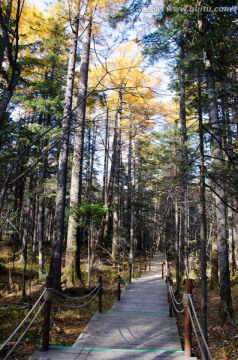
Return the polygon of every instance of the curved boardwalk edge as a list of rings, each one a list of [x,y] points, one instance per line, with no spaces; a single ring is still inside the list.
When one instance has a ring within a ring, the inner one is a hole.
[[[29,360],[67,360],[86,359],[109,360],[143,359],[148,360],[163,358],[164,359],[175,359],[179,360],[186,359],[183,355],[175,319],[168,316],[167,290],[167,286],[161,278],[162,255],[157,253],[151,262],[150,271],[143,273],[142,277],[129,284],[121,296],[121,301],[116,301],[110,311],[95,314],[78,338],[72,347],[65,347],[51,346],[49,351],[44,353],[39,351],[31,356]]]

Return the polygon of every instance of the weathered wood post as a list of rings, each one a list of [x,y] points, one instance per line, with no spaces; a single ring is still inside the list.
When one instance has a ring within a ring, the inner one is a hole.
[[[166,259],[165,271],[165,275],[166,283],[168,283],[170,278],[171,273],[170,272],[170,266],[168,261]]]
[[[168,302],[169,304],[170,297],[169,296],[170,292],[169,291],[170,281],[170,277],[167,277],[166,284],[167,282],[167,294]]]
[[[120,301],[121,291],[121,277],[119,274],[117,278],[117,282],[118,288],[117,289],[118,301]]]
[[[184,335],[184,356],[189,357],[191,357],[192,343],[192,328],[191,321],[188,308],[190,307],[189,295],[187,294],[192,294],[192,279],[186,279],[185,282],[185,292],[183,300],[183,304],[185,309],[185,316]]]
[[[102,276],[99,276],[98,279],[98,285],[99,289],[98,296],[98,303],[99,313],[103,312],[102,311],[102,286],[103,288],[102,280]]]
[[[51,310],[52,290],[52,284],[53,284],[51,276],[47,276],[45,285],[46,291],[43,297],[44,301],[45,301],[44,310],[43,332],[42,349],[42,351],[48,351],[49,349],[50,329],[50,316]]]
[[[146,257],[144,264],[145,266],[145,271],[147,271],[147,262],[148,264],[147,259]]]
[[[172,317],[173,315],[173,305],[172,298],[171,289],[172,291],[171,287],[173,286],[173,282],[174,281],[170,280],[168,282],[168,294],[169,310],[169,317]]]
[[[131,283],[132,275],[132,265],[130,261],[129,263],[129,283]]]
[[[162,264],[162,279],[164,279],[164,261]]]

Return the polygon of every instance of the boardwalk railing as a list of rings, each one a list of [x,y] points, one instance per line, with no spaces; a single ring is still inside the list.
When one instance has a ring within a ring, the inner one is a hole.
[[[206,340],[203,331],[199,322],[197,314],[194,305],[192,297],[192,279],[185,279],[186,291],[183,295],[183,299],[180,303],[176,300],[172,284],[168,285],[168,291],[169,313],[170,316],[183,313],[185,314],[184,337],[184,355],[190,357],[192,349],[192,330],[193,332],[200,350],[202,360],[213,360]]]
[[[44,319],[43,321],[42,336],[42,351],[48,351],[49,347],[50,337],[50,326],[51,322],[55,323],[54,322],[51,316],[52,305],[59,305],[66,308],[79,308],[87,306],[90,303],[98,296],[98,310],[101,314],[103,306],[102,296],[103,292],[103,284],[101,275],[98,279],[98,285],[90,293],[85,296],[77,297],[71,297],[64,294],[58,291],[52,287],[52,278],[47,275],[46,280],[45,287],[38,299],[29,312],[23,320],[6,340],[3,344],[0,345],[0,351],[1,355],[3,351],[10,342],[19,332],[25,324],[25,329],[11,349],[4,357],[0,356],[4,360],[8,359],[13,352],[22,340],[26,334],[35,322],[41,311],[43,311],[43,315]],[[123,282],[119,274],[116,282],[117,288],[117,297],[120,301],[121,291],[121,285]],[[68,305],[62,302],[57,302],[53,297],[54,293],[61,297],[70,301],[70,300],[75,303]],[[130,284],[133,273],[132,270],[133,265],[129,263],[128,274],[128,278],[127,280]],[[32,314],[33,318],[28,325],[26,323]],[[140,277],[141,272],[141,268],[139,265],[138,270],[138,276]],[[78,302],[78,305],[74,304]],[[79,303],[83,301],[83,303]]]
[[[46,278],[45,288],[27,315],[12,333],[0,347],[1,354],[4,349],[17,334],[24,325],[27,327],[25,329],[9,352],[4,356],[0,359],[7,360],[19,344],[31,327],[32,327],[40,313],[43,309],[44,320],[43,321],[43,328],[42,347],[42,351],[48,351],[49,347],[50,331],[50,323],[52,322],[51,311],[53,294],[56,294],[65,299],[73,301],[75,303],[72,305],[68,305],[64,303],[58,302],[54,299],[53,303],[60,306],[68,308],[80,308],[86,306],[94,300],[98,295],[98,306],[99,312],[102,312],[102,279],[103,278],[99,277],[99,283],[90,293],[85,296],[77,297],[71,297],[59,292],[52,287],[52,279],[49,275]],[[26,322],[32,315],[33,317],[29,324],[27,326]],[[82,300],[84,303],[79,304]],[[78,306],[74,304],[78,302]]]
[[[3,350],[16,334],[19,333],[20,329],[25,325],[26,325],[26,322],[31,315],[33,315],[34,314],[33,318],[32,319],[26,328],[20,336],[17,341],[12,348],[6,355],[6,356],[1,359],[5,360],[9,358],[9,357],[21,341],[27,332],[33,324],[43,308],[46,302],[44,297],[48,289],[44,289],[40,296],[24,319],[22,321],[12,333],[0,347],[0,352],[4,351]],[[34,313],[38,306],[39,308],[35,314]],[[43,300],[43,301],[42,305],[40,302]]]

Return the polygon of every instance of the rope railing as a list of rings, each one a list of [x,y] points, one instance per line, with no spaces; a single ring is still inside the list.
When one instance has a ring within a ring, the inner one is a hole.
[[[188,295],[192,311],[193,311],[193,315],[196,321],[198,329],[199,329],[200,335],[208,356],[209,360],[212,360],[212,357],[207,343],[205,337],[203,333],[203,331],[199,322],[196,312],[192,299],[191,295],[190,294]],[[192,315],[189,307],[189,313],[192,324],[194,325],[193,328],[195,328],[194,332],[196,333],[196,329],[192,318]],[[206,359],[206,355],[204,355],[204,353],[202,349],[202,347],[200,343],[198,343],[200,349],[202,354],[203,354],[204,358],[205,359]],[[196,335],[194,336],[198,337]]]
[[[6,356],[3,360],[6,360],[19,344],[20,342],[23,338],[27,332],[33,324],[40,312],[45,304],[45,302],[42,303],[42,304],[31,321],[30,323],[22,334],[19,338],[17,342],[14,345],[12,349],[8,352]]]
[[[42,301],[42,303],[30,322],[10,351],[7,354],[3,360],[6,360],[13,352],[19,344],[38,316],[44,307],[43,335],[42,347],[42,351],[48,351],[49,347],[50,332],[51,314],[51,309],[52,305],[56,304],[62,307],[67,308],[81,308],[86,306],[94,300],[98,295],[98,311],[102,313],[102,278],[103,277],[99,276],[99,283],[90,293],[83,296],[75,297],[64,294],[53,288],[52,283],[52,278],[47,275],[45,288],[40,296],[29,312],[26,316],[13,332],[7,339],[0,347],[1,352],[5,347],[17,333],[25,323],[26,321],[36,308],[40,301]],[[85,301],[84,303],[76,305],[70,305],[56,300],[52,295],[57,295],[67,300],[76,302]],[[121,290],[121,284],[125,281],[118,275],[116,283],[117,287],[118,296],[118,300],[120,300]],[[129,268],[128,279],[130,283],[133,271],[132,264]],[[141,267],[139,265],[138,272],[140,277]]]
[[[51,307],[52,303],[67,308],[75,308],[73,309],[81,308],[86,306],[90,303],[98,296],[98,308],[99,312],[102,312],[102,278],[103,277],[99,276],[99,281],[97,286],[88,294],[84,296],[78,297],[74,297],[63,294],[56,290],[52,288],[52,279],[49,275],[46,279],[47,289],[49,292],[49,296],[46,302],[45,307],[44,321],[43,328],[43,332],[42,351],[48,351],[49,347],[50,337],[50,331],[51,311]],[[53,299],[53,294],[56,294],[62,296],[67,300],[72,301],[80,301],[85,300],[89,299],[85,303],[77,305],[66,304]]]
[[[35,309],[45,294],[46,293],[46,289],[44,289],[44,290],[41,295],[40,295],[38,299],[29,312],[17,327],[13,332],[0,347],[0,351],[2,351],[4,348],[10,341],[18,332],[21,328],[32,313]],[[38,314],[40,311],[36,313]],[[41,305],[41,307],[40,310],[42,307]],[[35,321],[35,318],[34,319]]]
[[[99,292],[99,284],[90,295],[91,296],[95,291],[97,288],[97,291],[92,297],[90,300],[83,304],[78,305],[74,305],[64,304],[55,300],[54,299],[54,303],[56,303],[56,304],[66,308],[74,309],[81,308],[88,305],[90,303],[95,299]],[[77,300],[81,299],[80,300],[84,298],[84,299],[87,297],[84,297],[80,298],[76,298]],[[72,299],[72,297],[68,297],[66,296],[67,298]],[[55,292],[58,293],[60,292]]]
[[[171,297],[172,302],[174,310],[176,311],[176,313],[180,314],[184,313],[184,308],[181,310],[180,310],[176,307],[179,306],[183,304],[183,300],[182,302],[177,302],[177,301],[174,294],[173,289],[173,287],[171,286],[169,286],[169,290]]]
[[[188,308],[189,315],[190,317],[193,330],[194,335],[195,335],[198,346],[202,357],[202,359],[206,359],[205,356],[204,352],[201,345],[200,340],[198,336],[194,322],[192,316],[190,309]]]
[[[169,316],[173,316],[173,312],[180,314],[185,313],[184,336],[184,355],[189,357],[191,356],[192,342],[192,332],[194,333],[201,355],[201,360],[213,360],[206,340],[203,331],[199,322],[197,314],[194,305],[192,295],[192,279],[185,279],[186,291],[183,295],[183,299],[181,302],[177,301],[173,290],[172,281],[170,281],[170,285],[168,285],[168,292],[169,312]],[[178,308],[183,304],[183,310]]]
[[[43,308],[44,308],[43,334],[42,349],[43,351],[47,351],[49,349],[49,345],[51,314],[51,307],[52,303],[68,308],[81,308],[86,306],[93,301],[98,295],[98,304],[99,312],[103,311],[102,310],[102,279],[103,278],[99,277],[99,282],[97,286],[88,294],[84,296],[76,297],[69,296],[58,291],[52,287],[52,278],[47,275],[45,288],[29,312],[13,332],[0,347],[1,352],[11,340],[19,331],[39,304],[39,302],[44,300],[30,322],[17,341],[11,349],[3,359],[4,360],[8,359],[13,352],[19,344],[27,332],[33,324]],[[54,298],[53,300],[53,294],[61,296],[66,300],[79,302],[84,300],[84,303],[77,305],[66,304],[58,301]]]
[[[98,287],[98,284],[90,293],[84,296],[76,297],[69,296],[55,289],[53,289],[54,293],[55,293],[65,298],[76,301],[80,301],[85,299],[89,297],[96,291],[97,291]]]

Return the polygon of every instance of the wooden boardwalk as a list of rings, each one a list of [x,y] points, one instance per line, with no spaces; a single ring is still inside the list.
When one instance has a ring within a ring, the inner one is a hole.
[[[121,296],[121,301],[117,301],[112,307],[110,311],[95,314],[90,321],[72,347],[63,347],[51,346],[49,351],[44,353],[39,351],[31,356],[29,360],[78,360],[83,359],[112,360],[124,360],[139,359],[144,360],[161,359],[189,359],[184,357],[180,342],[175,318],[168,317],[167,286],[161,278],[162,255],[158,254],[152,259],[150,271],[143,273],[142,277],[129,284]]]

